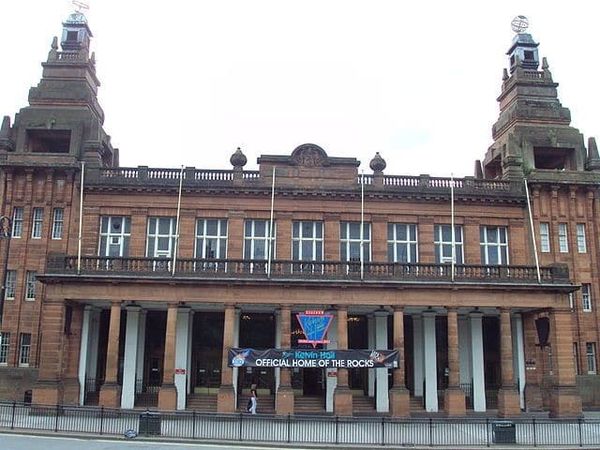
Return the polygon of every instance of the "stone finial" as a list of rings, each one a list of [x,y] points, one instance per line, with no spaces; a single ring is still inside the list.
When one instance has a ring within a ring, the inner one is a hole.
[[[545,70],[549,69],[549,65],[547,59],[547,57],[543,57],[542,60],[542,69]]]
[[[502,79],[503,81],[507,81],[509,78],[508,70],[505,67],[503,70],[503,74]]]
[[[375,156],[373,158],[370,162],[370,167],[375,173],[382,172],[386,167],[386,163],[384,159],[380,156],[379,152],[376,152]]]
[[[51,48],[51,49],[56,50],[58,50],[58,40],[56,36],[54,36],[52,41]]]
[[[92,64],[95,64],[96,62],[95,52],[94,50],[91,54],[90,60]]]
[[[247,162],[247,158],[246,157],[241,150],[242,149],[238,147],[235,152],[234,152],[230,158],[230,162],[234,168],[234,169],[241,170],[245,166]]]
[[[5,115],[3,118],[1,127],[0,128],[0,138],[7,138],[9,137],[10,129],[10,116]]]
[[[476,179],[483,179],[484,177],[483,172],[482,165],[480,160],[476,160],[475,163],[474,171],[474,175]]]
[[[589,137],[588,140],[588,158],[591,159],[600,159],[600,155],[599,155],[595,137]]]

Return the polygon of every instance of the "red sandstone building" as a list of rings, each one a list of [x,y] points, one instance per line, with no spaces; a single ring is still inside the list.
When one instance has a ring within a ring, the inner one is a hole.
[[[516,34],[509,52],[510,67],[504,74],[492,144],[473,176],[460,179],[389,175],[379,154],[370,163],[372,174],[359,176],[359,161],[351,157],[332,157],[315,144],[300,145],[288,155],[261,155],[257,171],[243,170],[247,159],[239,149],[231,157],[231,170],[124,168],[103,127],[104,113],[98,103],[94,56],[89,51],[91,33],[84,16],[75,12],[66,20],[60,46],[55,38],[39,84],[30,90],[29,103],[12,121],[5,116],[0,131],[0,212],[11,220],[10,239],[1,239],[0,265],[4,280],[0,348],[0,398],[47,404],[98,404],[106,407],[216,410],[230,413],[243,406],[251,386],[258,389],[261,411],[282,414],[306,412],[348,415],[375,411],[402,417],[421,410],[459,416],[467,411],[497,410],[499,416],[515,416],[524,411],[547,409],[554,417],[579,415],[583,406],[596,404],[598,325],[598,188],[600,160],[593,138],[585,148],[582,135],[570,125],[570,111],[562,106],[545,58],[540,69],[537,45],[527,33]],[[334,316],[324,349],[398,349],[398,362],[394,369],[231,367],[229,348],[278,349],[302,348],[303,332],[296,315],[307,310],[323,310]]]

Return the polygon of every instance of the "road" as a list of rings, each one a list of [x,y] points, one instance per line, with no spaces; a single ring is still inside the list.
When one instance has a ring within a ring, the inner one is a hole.
[[[185,443],[154,442],[135,440],[121,440],[77,438],[70,438],[51,436],[39,436],[10,434],[0,433],[0,449],[5,450],[35,450],[39,449],[48,450],[80,450],[84,448],[87,450],[119,450],[123,449],[134,450],[157,450],[161,449],[172,450],[226,450],[230,449],[243,450],[264,450],[268,448],[272,449],[275,447],[245,446],[237,446],[233,444],[207,444]]]

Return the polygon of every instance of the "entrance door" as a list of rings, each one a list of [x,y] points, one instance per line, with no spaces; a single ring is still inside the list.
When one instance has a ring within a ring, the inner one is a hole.
[[[193,336],[192,345],[192,375],[191,382],[193,387],[192,392],[198,394],[217,394],[221,381],[222,349],[223,341],[223,330],[224,314],[220,312],[199,312],[194,315],[193,328],[192,332]]]
[[[302,368],[303,376],[303,395],[310,396],[322,396],[324,392],[324,369],[312,368]]]

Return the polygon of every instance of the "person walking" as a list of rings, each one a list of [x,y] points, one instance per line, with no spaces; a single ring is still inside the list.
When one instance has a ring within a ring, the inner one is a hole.
[[[257,393],[255,389],[252,389],[251,392],[250,402],[250,406],[249,410],[251,414],[256,414],[257,404]]]

